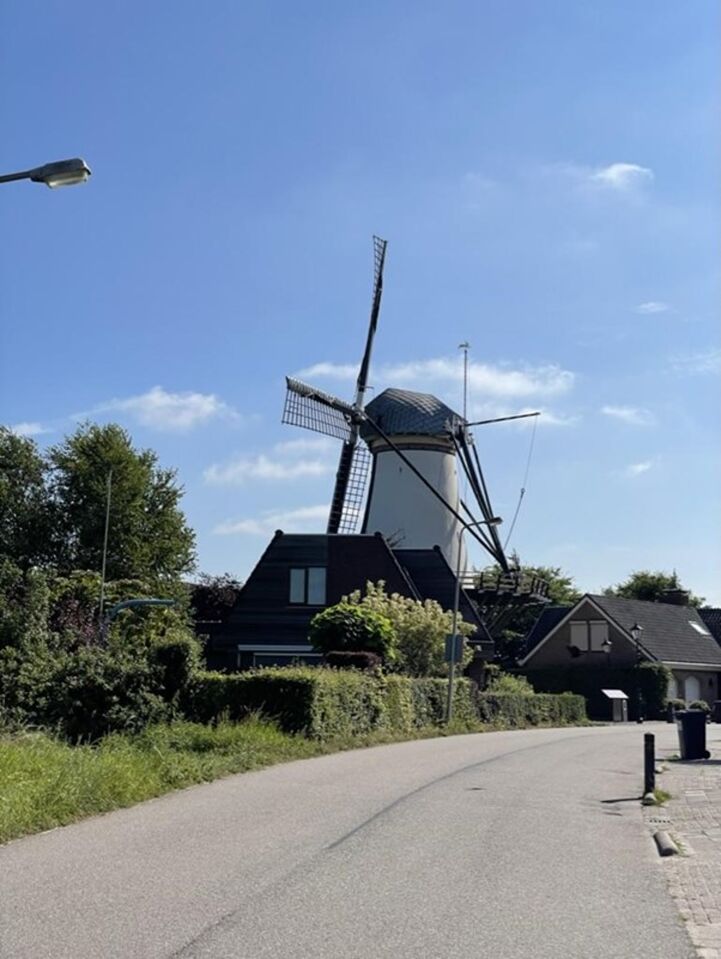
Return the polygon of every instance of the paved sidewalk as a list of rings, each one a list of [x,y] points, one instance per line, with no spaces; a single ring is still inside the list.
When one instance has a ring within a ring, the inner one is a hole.
[[[721,725],[707,725],[707,748],[712,753],[709,761],[681,762],[670,758],[678,754],[678,748],[656,748],[657,758],[664,771],[656,777],[656,786],[671,794],[671,798],[663,807],[644,807],[644,818],[651,832],[662,830],[668,832],[681,848],[681,855],[668,857],[661,860],[671,894],[675,901],[700,959],[721,959]]]

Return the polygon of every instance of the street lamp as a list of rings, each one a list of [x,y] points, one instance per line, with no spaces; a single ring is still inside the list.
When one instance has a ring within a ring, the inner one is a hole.
[[[65,160],[53,162],[28,170],[4,175],[0,175],[0,183],[3,183],[26,179],[36,182],[43,183],[52,189],[79,184],[87,181],[92,172],[83,159],[79,158],[73,158]]]
[[[636,664],[638,669],[643,658],[640,642],[640,637],[644,628],[636,621],[629,631],[635,644],[636,652]],[[642,708],[642,700],[640,684],[640,675],[637,675],[636,697],[637,703],[637,724],[643,723]]]
[[[457,640],[457,627],[459,611],[460,593],[460,583],[462,548],[462,536],[466,529],[483,526],[495,527],[501,525],[503,521],[501,517],[493,517],[488,520],[476,521],[471,521],[461,524],[458,533],[458,543],[455,587],[449,662],[449,676],[446,712],[446,724],[450,723],[452,718],[453,702],[453,694]]]

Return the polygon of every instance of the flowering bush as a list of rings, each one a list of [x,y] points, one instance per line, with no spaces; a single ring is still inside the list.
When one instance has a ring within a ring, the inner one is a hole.
[[[448,666],[444,659],[446,636],[452,632],[452,612],[443,610],[440,604],[433,600],[418,601],[395,593],[387,596],[384,581],[376,583],[368,582],[364,594],[358,589],[343,599],[343,603],[377,613],[390,622],[395,634],[395,659],[392,670],[414,677],[447,676]],[[458,617],[457,630],[463,636],[470,636],[475,628]],[[467,664],[472,657],[472,652],[466,648],[462,665]]]

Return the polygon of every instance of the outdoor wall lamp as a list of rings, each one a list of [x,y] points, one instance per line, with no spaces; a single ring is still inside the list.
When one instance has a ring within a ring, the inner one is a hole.
[[[83,159],[79,158],[73,158],[65,160],[48,163],[32,169],[15,173],[0,175],[0,183],[10,182],[25,179],[35,182],[43,183],[52,189],[79,184],[87,181],[92,172]]]

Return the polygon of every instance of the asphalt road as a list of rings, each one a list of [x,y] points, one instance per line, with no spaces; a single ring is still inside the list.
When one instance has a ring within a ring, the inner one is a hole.
[[[642,778],[642,733],[651,727],[625,727],[507,732],[400,744],[298,762],[197,787],[138,806],[16,842],[0,848],[0,956],[5,959],[241,959],[471,959],[690,959],[695,954],[667,893],[655,849],[642,824],[638,800]],[[673,745],[673,726],[655,725],[658,745]]]

